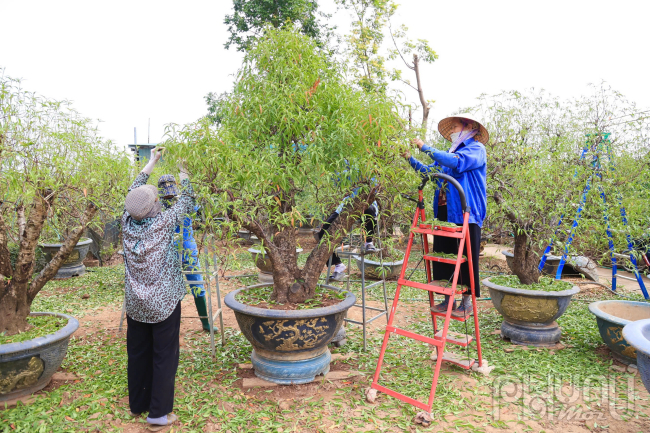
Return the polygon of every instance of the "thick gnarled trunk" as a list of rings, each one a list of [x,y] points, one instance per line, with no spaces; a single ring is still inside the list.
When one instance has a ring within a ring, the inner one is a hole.
[[[59,269],[68,257],[79,240],[88,224],[94,217],[98,209],[94,204],[88,202],[83,216],[76,227],[72,230],[57,253],[39,274],[34,276],[33,271],[36,248],[47,216],[47,210],[52,204],[54,196],[45,190],[42,194],[45,198],[38,196],[34,198],[30,207],[30,212],[20,230],[20,242],[18,255],[15,264],[11,267],[10,256],[7,246],[6,226],[4,218],[0,214],[0,332],[7,332],[9,335],[26,330],[28,326],[26,319],[29,315],[32,302],[35,297],[47,282],[55,276]],[[18,219],[22,218],[23,209],[16,209]]]
[[[519,277],[522,284],[534,284],[539,282],[540,275],[538,268],[541,250],[530,242],[529,236],[523,231],[515,234],[515,239],[512,264],[512,272]]]
[[[377,192],[374,188],[370,193],[357,196],[336,221],[332,223],[328,231],[330,235],[329,239],[319,244],[310,254],[303,269],[297,267],[296,240],[295,227],[285,227],[273,236],[269,235],[275,228],[266,226],[264,222],[239,220],[245,228],[253,233],[262,241],[267,254],[273,265],[273,291],[271,299],[279,303],[302,303],[315,296],[315,292],[321,272],[336,247],[340,245],[345,235],[359,219],[368,205],[374,201]]]

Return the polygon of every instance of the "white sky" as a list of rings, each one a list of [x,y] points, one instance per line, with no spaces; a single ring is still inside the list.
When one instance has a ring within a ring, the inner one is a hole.
[[[85,116],[102,120],[101,132],[121,147],[133,142],[133,127],[138,127],[138,143],[147,143],[147,119],[151,118],[151,142],[160,141],[165,123],[188,123],[207,113],[204,97],[209,91],[222,92],[231,89],[232,74],[239,68],[242,54],[222,48],[228,34],[222,18],[231,10],[231,0],[144,1],[0,0],[0,68],[4,67],[6,75],[22,78],[24,87],[52,98],[72,100],[76,108]],[[402,0],[394,24],[407,24],[412,39],[425,38],[439,55],[438,61],[423,68],[425,96],[436,101],[430,116],[437,120],[460,107],[470,105],[479,94],[534,87],[543,88],[561,97],[577,96],[588,92],[587,84],[605,80],[643,108],[650,107],[647,54],[650,1],[645,0],[473,1]],[[331,18],[334,24],[347,29],[349,20],[345,12]],[[331,9],[331,0],[322,0],[326,9]],[[408,92],[414,102],[417,95]]]

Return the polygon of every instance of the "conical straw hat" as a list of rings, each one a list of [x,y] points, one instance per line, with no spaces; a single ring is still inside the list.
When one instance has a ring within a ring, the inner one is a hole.
[[[485,145],[489,142],[489,134],[486,128],[477,120],[469,113],[463,113],[457,115],[445,118],[440,121],[438,125],[438,131],[443,137],[449,141],[451,141],[450,134],[451,136],[451,127],[453,120],[458,119],[464,119],[469,120],[475,122],[479,125],[479,131],[474,137],[475,140]]]

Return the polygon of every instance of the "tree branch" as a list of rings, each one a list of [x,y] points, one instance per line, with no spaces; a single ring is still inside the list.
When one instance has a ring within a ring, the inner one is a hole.
[[[61,266],[71,253],[83,234],[87,226],[92,220],[99,208],[94,203],[88,202],[79,225],[72,230],[70,234],[66,239],[59,250],[39,274],[31,283],[29,287],[28,297],[31,302],[38,293],[47,282],[56,275]]]

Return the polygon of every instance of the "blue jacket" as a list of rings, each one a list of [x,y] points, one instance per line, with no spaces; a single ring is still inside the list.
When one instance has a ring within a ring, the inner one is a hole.
[[[432,165],[425,165],[413,157],[409,159],[410,165],[417,171],[424,173],[439,171],[456,179],[464,190],[468,206],[470,206],[470,214],[469,223],[473,223],[481,227],[486,216],[487,201],[486,188],[486,153],[485,146],[471,137],[458,146],[454,153],[440,151],[425,145],[420,149],[435,161]],[[458,224],[463,224],[463,214],[458,191],[450,184],[447,189],[447,203],[448,221]],[[438,180],[434,201],[434,217],[438,212],[438,192],[443,182]]]

